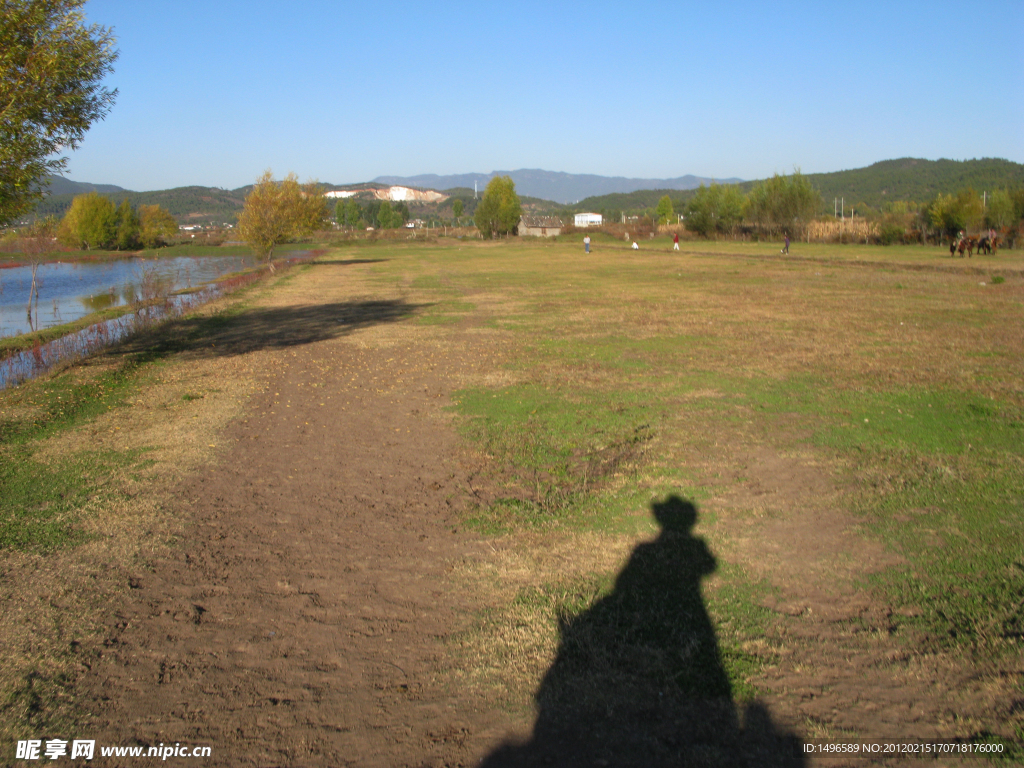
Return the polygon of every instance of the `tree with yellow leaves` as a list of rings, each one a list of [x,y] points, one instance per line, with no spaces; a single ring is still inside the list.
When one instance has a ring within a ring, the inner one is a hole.
[[[268,261],[273,272],[272,255],[277,245],[321,229],[329,215],[327,203],[322,186],[315,182],[300,184],[295,174],[291,173],[282,181],[273,180],[272,171],[268,169],[256,182],[245,201],[238,225],[241,238],[249,244],[257,256]]]

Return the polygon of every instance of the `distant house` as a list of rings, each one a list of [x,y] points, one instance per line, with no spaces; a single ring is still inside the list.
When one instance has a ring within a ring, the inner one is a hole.
[[[522,215],[517,230],[519,236],[528,236],[551,237],[559,235],[563,226],[562,222],[558,217],[548,216],[534,216]]]
[[[603,218],[601,214],[595,213],[577,213],[575,217],[574,223],[576,227],[581,228],[592,226],[601,226],[603,223]]]

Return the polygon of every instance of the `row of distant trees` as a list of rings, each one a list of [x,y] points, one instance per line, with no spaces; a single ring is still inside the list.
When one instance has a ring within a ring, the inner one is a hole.
[[[976,230],[982,227],[991,228],[1001,232],[1015,226],[1024,219],[1024,188],[1015,190],[1001,189],[983,197],[973,189],[962,190],[956,194],[940,194],[928,203],[918,205],[899,201],[887,204],[883,209],[882,220],[883,239],[888,231],[893,236],[901,230],[930,230],[942,236],[953,237],[962,231]]]
[[[782,233],[794,234],[815,218],[821,208],[821,196],[799,171],[789,176],[777,174],[755,186],[749,193],[745,194],[734,185],[701,185],[680,213],[684,215],[687,229],[702,236],[731,233],[746,220],[764,233],[771,235]],[[671,198],[666,195],[659,201],[655,214],[659,223],[668,223],[675,213]]]
[[[684,216],[687,229],[702,236],[733,233],[743,224],[769,235],[785,233],[796,235],[821,213],[822,205],[821,196],[803,175],[797,172],[790,176],[776,175],[758,184],[747,195],[734,185],[702,185],[679,212]],[[882,242],[893,242],[905,238],[911,232],[939,237],[953,237],[959,232],[988,227],[1001,231],[1017,226],[1024,218],[1024,189],[995,191],[985,199],[971,188],[952,194],[940,194],[926,203],[896,201],[886,204],[881,212],[862,210],[861,214],[870,213],[879,220]],[[653,214],[660,223],[668,223],[675,214],[671,198],[666,195],[659,202]]]
[[[382,201],[374,200],[363,206],[355,198],[339,199],[335,207],[335,220],[339,226],[354,228],[363,228],[371,226],[377,229],[387,229],[403,227],[408,221],[410,217],[410,212],[406,203],[401,201],[393,203],[386,200]]]
[[[118,207],[107,197],[94,192],[74,197],[69,209],[61,221],[55,225],[53,220],[43,223],[44,227],[53,229],[58,240],[67,246],[84,250],[100,249],[123,250],[134,250],[140,247],[153,248],[163,245],[178,233],[178,225],[173,216],[159,205],[141,205],[136,208],[124,199]]]

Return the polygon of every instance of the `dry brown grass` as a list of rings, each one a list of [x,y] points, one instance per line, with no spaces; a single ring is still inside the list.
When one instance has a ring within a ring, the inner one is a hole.
[[[480,616],[476,625],[450,638],[449,644],[453,651],[444,670],[447,684],[461,688],[471,687],[485,698],[499,701],[514,711],[531,701],[530,695],[555,657],[560,639],[556,612],[560,597],[597,573],[612,573],[620,569],[634,547],[646,539],[617,536],[595,532],[576,532],[571,534],[519,534],[491,541],[491,556],[485,559],[464,560],[452,565],[450,576],[459,589],[469,589],[481,605],[493,606]]]

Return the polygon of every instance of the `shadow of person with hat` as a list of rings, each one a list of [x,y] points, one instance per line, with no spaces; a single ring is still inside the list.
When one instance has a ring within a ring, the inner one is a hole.
[[[692,535],[698,512],[693,504],[675,495],[651,506],[661,531],[655,540],[638,545],[615,581],[614,590],[577,617],[560,616],[561,643],[556,658],[536,692],[537,715],[531,739],[527,743],[502,745],[484,759],[481,765],[492,768],[546,765],[569,766],[800,766],[800,740],[776,730],[766,709],[758,704],[748,706],[740,722],[712,623],[703,601],[700,582],[714,571],[717,563],[703,540]]]

